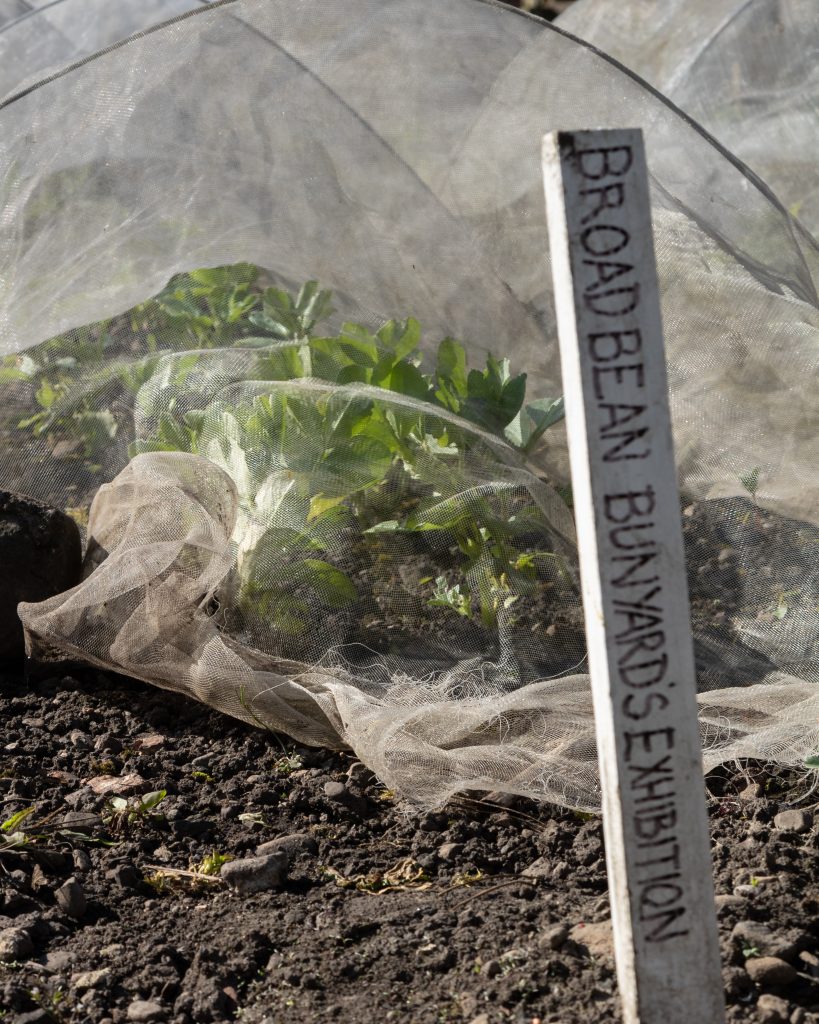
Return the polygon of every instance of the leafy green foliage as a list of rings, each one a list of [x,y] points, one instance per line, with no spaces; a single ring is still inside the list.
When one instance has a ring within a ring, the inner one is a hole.
[[[186,332],[194,346],[201,348],[220,347],[236,339],[247,322],[249,314],[259,302],[259,295],[250,290],[259,275],[259,269],[249,264],[238,264],[233,266],[210,269],[202,269],[178,276],[157,296],[156,302],[169,319],[170,326]]]
[[[535,555],[522,555],[515,546],[514,539],[538,531],[542,522],[538,508],[530,502],[516,507],[520,500],[517,486],[508,484],[474,487],[443,501],[429,503],[403,520],[386,520],[370,528],[368,533],[441,533],[456,546],[461,556],[460,567],[466,588],[446,586],[446,580],[436,579],[436,592],[430,603],[434,606],[448,606],[462,615],[471,617],[474,601],[484,625],[492,627],[497,623],[499,614],[506,611],[520,595],[530,592],[535,578]]]
[[[158,805],[167,797],[167,791],[162,789],[131,798],[127,798],[120,796],[112,796],[108,803],[108,812],[103,818],[113,831],[122,831],[128,826],[141,821],[150,823],[157,820],[159,816],[153,813]]]
[[[239,492],[237,575],[232,600],[247,624],[272,622],[280,633],[295,637],[307,634],[318,617],[342,613],[361,599],[358,585],[337,556],[346,549],[345,530],[365,539],[376,534],[431,536],[456,553],[459,580],[438,577],[430,603],[493,626],[519,595],[530,591],[538,566],[524,557],[518,540],[540,528],[536,508],[498,487],[466,488],[447,500],[440,498],[470,476],[465,461],[481,437],[468,423],[528,454],[563,416],[563,398],[526,399],[526,374],[513,374],[509,361],[487,354],[483,368],[469,367],[465,347],[449,336],[430,348],[416,319],[390,320],[377,329],[347,321],[334,332],[322,327],[333,315],[332,294],[310,280],[295,293],[264,285],[262,271],[248,263],[177,274],[158,296],[121,316],[60,337],[0,367],[7,379],[35,385],[39,410],[18,425],[53,440],[69,438],[88,461],[99,462],[136,412],[144,428],[128,452],[183,451],[206,457],[229,473]],[[236,359],[213,361],[203,350],[235,348]],[[129,803],[112,811],[130,820],[144,812]]]

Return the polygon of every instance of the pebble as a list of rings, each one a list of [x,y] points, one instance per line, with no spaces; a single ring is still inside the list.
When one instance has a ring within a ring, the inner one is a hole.
[[[110,970],[104,968],[95,970],[86,971],[74,974],[71,978],[71,984],[72,988],[79,992],[94,989],[106,985],[110,980],[112,975]]]
[[[87,910],[87,901],[82,888],[76,878],[72,876],[54,892],[57,904],[66,915],[76,920],[81,919]]]
[[[570,930],[568,924],[561,923],[550,927],[539,937],[538,944],[542,949],[558,950],[564,945],[569,936]]]
[[[454,842],[448,842],[441,845],[437,851],[437,856],[442,860],[447,861],[456,859],[463,850],[463,844]]]
[[[347,792],[346,786],[343,783],[335,781],[329,781],[324,784],[323,790],[326,797],[332,800],[341,800],[346,796]]]
[[[86,850],[79,847],[74,849],[73,854],[73,865],[76,870],[82,872],[90,870],[92,864],[90,856]]]
[[[733,940],[744,948],[755,948],[762,957],[773,957],[788,961],[795,959],[798,954],[798,943],[793,933],[782,934],[776,933],[764,924],[750,920],[742,920],[735,925],[731,934]]]
[[[288,863],[288,854],[282,850],[266,855],[231,861],[223,865],[220,872],[220,877],[240,894],[244,895],[280,887],[285,882]]]
[[[774,986],[787,985],[793,982],[797,976],[796,970],[788,963],[776,957],[769,957],[751,957],[745,961],[745,969],[753,981],[760,986]]]
[[[741,884],[734,887],[733,894],[739,897],[747,897],[756,895],[760,885]]]
[[[74,810],[68,812],[63,816],[62,823],[67,829],[81,834],[90,835],[93,833],[94,829],[102,825],[102,819],[98,814]],[[86,792],[86,802],[94,802],[93,794]]]
[[[36,1009],[14,1016],[14,1024],[52,1024],[54,1019],[44,1008],[34,1008]]]
[[[318,850],[318,844],[312,836],[306,833],[295,833],[289,835],[281,836],[261,844],[256,849],[256,856],[263,857],[271,853],[284,852],[291,861],[300,853],[316,854]]]
[[[123,744],[118,738],[111,733],[105,733],[97,738],[94,745],[94,749],[99,752],[115,754],[121,753],[123,749]]]
[[[758,1019],[761,1024],[789,1024],[790,1016],[790,1006],[786,1000],[772,994],[761,994],[756,1005]]]
[[[586,948],[591,956],[613,958],[614,954],[613,935],[611,919],[594,923],[582,923],[575,926],[570,930],[569,936],[577,944]]]
[[[34,949],[33,943],[28,931],[22,928],[7,928],[0,931],[0,961],[13,961],[28,957],[33,953]]]
[[[800,969],[814,978],[819,978],[819,959],[811,952],[805,950],[799,953]]]
[[[137,870],[133,864],[125,863],[127,864],[121,864],[106,872],[106,877],[108,878],[124,889],[137,889],[140,885],[142,880]]]
[[[552,876],[554,867],[548,857],[540,857],[525,868],[521,873],[523,876],[531,878],[547,878]]]
[[[774,818],[774,827],[780,831],[791,832],[798,834],[802,834],[810,830],[813,825],[813,816],[809,812],[802,810],[793,809],[779,812]]]
[[[715,905],[718,916],[722,910],[728,908],[744,906],[747,901],[743,896],[732,894],[719,894],[715,896]]]
[[[165,1009],[157,1002],[145,1000],[135,1000],[128,1006],[127,1013],[127,1020],[135,1022],[151,1022],[165,1017]]]
[[[69,950],[62,948],[47,953],[45,957],[45,966],[53,972],[58,973],[68,969],[72,963],[72,956]]]

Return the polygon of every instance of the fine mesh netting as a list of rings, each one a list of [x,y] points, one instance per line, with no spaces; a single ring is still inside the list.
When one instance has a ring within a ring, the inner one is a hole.
[[[816,184],[813,134],[797,127],[816,103],[816,75],[797,98],[787,146],[772,128],[786,94],[764,77],[773,65],[744,55],[765,50],[748,18],[729,19],[730,33],[688,13],[689,49],[679,46],[678,73],[649,63],[657,41],[632,39],[636,68],[688,108],[699,96],[716,137],[738,147],[758,122],[764,146],[744,151],[754,171],[644,81],[595,48],[535,18],[480,0],[340,0],[316,10],[295,0],[235,0],[203,7],[128,40],[130,20],[99,41],[112,48],[31,87],[22,68],[0,108],[0,343],[3,353],[0,482],[70,510],[88,534],[83,583],[65,594],[19,608],[34,656],[83,660],[173,689],[307,743],[352,749],[386,784],[420,803],[435,804],[465,788],[507,791],[592,808],[599,802],[591,698],[586,666],[539,157],[542,133],[558,127],[642,127],[646,137],[707,765],[750,756],[798,764],[819,745],[819,607],[817,246],[810,229]],[[754,3],[787,37],[771,45],[810,66],[819,20],[805,4]],[[719,69],[722,40],[731,53],[729,84],[698,69]],[[89,53],[82,42],[64,54],[64,65]],[[588,19],[595,46],[606,46],[601,27]]]

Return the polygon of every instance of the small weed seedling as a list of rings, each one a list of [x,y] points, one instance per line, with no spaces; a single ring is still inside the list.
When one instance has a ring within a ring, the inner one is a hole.
[[[167,791],[163,790],[149,792],[139,797],[129,798],[114,796],[108,801],[109,812],[103,819],[113,832],[121,832],[138,822],[153,823],[161,819],[162,815],[153,814],[154,809],[167,797]]]

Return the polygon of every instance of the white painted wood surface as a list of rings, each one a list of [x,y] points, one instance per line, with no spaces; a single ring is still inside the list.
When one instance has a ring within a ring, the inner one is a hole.
[[[644,148],[640,130],[557,132],[544,138],[543,164],[586,625],[602,789],[605,840],[619,985],[626,1024],[718,1024],[725,1019],[705,794],[697,717],[695,671]]]

